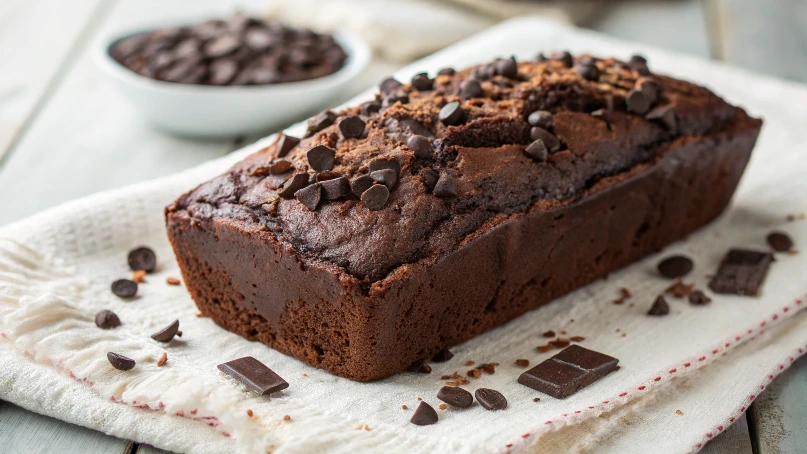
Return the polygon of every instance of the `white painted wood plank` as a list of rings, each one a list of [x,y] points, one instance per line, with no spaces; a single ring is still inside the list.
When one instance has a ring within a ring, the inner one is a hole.
[[[746,415],[744,414],[737,421],[724,432],[703,447],[702,454],[750,454],[753,452]]]
[[[620,38],[653,45],[667,49],[704,57],[710,57],[707,23],[703,8],[700,0],[681,0],[679,1],[654,1],[640,2],[634,1],[620,2],[612,6],[598,19],[591,24],[591,28]]]
[[[715,24],[716,39],[723,59],[731,63],[760,72],[800,81],[807,82],[807,0],[775,0],[771,1],[751,0],[709,0],[711,4],[710,13],[714,16],[711,21]]]
[[[752,409],[751,420],[758,438],[758,454],[772,454],[804,452],[807,450],[807,406],[807,358],[802,358],[772,383],[756,400]]]
[[[61,71],[69,64],[68,59],[87,23],[93,20],[93,14],[104,0],[3,0],[0,4],[0,60],[2,67],[0,74],[0,159],[10,146],[57,81]]]
[[[138,445],[136,450],[134,454],[171,454],[170,452],[148,445]]]
[[[130,451],[132,442],[108,436],[92,430],[28,411],[10,403],[0,401],[0,451],[7,453],[46,454],[57,452],[67,454],[124,454]]]

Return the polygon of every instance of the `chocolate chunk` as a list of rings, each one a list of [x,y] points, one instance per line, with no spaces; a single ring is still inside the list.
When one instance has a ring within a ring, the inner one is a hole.
[[[589,62],[581,62],[577,64],[576,63],[575,68],[576,72],[583,78],[590,81],[595,81],[599,79],[600,72],[596,64]]]
[[[546,146],[542,140],[538,139],[533,142],[525,148],[525,153],[533,160],[540,163],[545,162],[548,156],[548,150]]]
[[[428,77],[426,73],[421,73],[414,76],[411,81],[412,86],[419,91],[427,91],[432,90],[433,86],[433,80]]]
[[[412,135],[407,141],[407,146],[412,149],[417,159],[431,159],[434,153],[431,142],[429,139],[424,136],[420,135]]]
[[[289,384],[283,379],[268,367],[256,359],[248,356],[217,365],[218,369],[224,373],[234,378],[243,384],[250,390],[260,395],[267,395],[288,388]]]
[[[561,144],[557,137],[552,134],[548,131],[540,127],[531,127],[530,134],[531,140],[535,141],[540,140],[544,143],[550,153],[558,152],[561,148]]]
[[[128,263],[131,270],[136,271],[143,270],[147,272],[152,272],[156,267],[156,255],[149,247],[139,247],[129,252],[128,257]]]
[[[118,316],[113,312],[109,310],[101,310],[96,314],[95,319],[95,323],[97,327],[104,329],[108,329],[120,326],[121,322]]]
[[[790,237],[786,233],[775,231],[768,234],[766,240],[769,245],[774,251],[779,252],[785,252],[790,251],[793,247],[793,242]]]
[[[364,121],[357,116],[350,116],[339,121],[338,126],[344,138],[357,138],[361,137],[364,131],[366,125]]]
[[[444,386],[438,391],[437,398],[440,400],[455,407],[466,408],[472,405],[473,401],[473,395],[468,391],[458,387]]]
[[[660,88],[658,82],[651,78],[642,77],[644,78],[639,78],[636,82],[635,88],[644,93],[651,105],[655,103],[658,99]]]
[[[395,91],[401,88],[403,84],[393,78],[387,78],[380,83],[379,88],[381,94],[386,95]]]
[[[731,249],[721,263],[717,273],[709,283],[709,288],[716,293],[725,294],[734,294],[750,296],[758,295],[760,287],[764,281],[773,258],[771,253],[740,249]]]
[[[276,145],[277,157],[281,158],[287,156],[289,152],[293,149],[300,143],[300,139],[289,135],[284,134],[280,136]]]
[[[587,349],[578,345],[572,345],[556,355],[521,374],[518,380],[519,383],[554,397],[561,399],[573,394],[582,388],[618,369],[618,359]]]
[[[479,81],[475,79],[467,79],[460,84],[459,89],[459,96],[464,99],[476,98],[484,96],[484,92]]]
[[[322,189],[322,192],[326,200],[336,200],[346,196],[351,193],[350,183],[347,177],[343,176],[338,177],[326,180],[319,183]]]
[[[688,298],[690,303],[694,305],[707,305],[713,300],[700,290],[694,290],[689,294]]]
[[[648,315],[657,316],[661,316],[668,315],[670,311],[669,305],[666,300],[663,296],[659,295],[656,299],[651,307],[648,312]]]
[[[294,168],[293,164],[289,161],[284,159],[276,159],[271,162],[268,168],[270,174],[275,175],[279,175],[290,171]]]
[[[335,154],[336,153],[334,149],[323,145],[318,145],[306,151],[306,157],[311,168],[317,172],[320,172],[328,170],[332,170],[334,166]]]
[[[424,183],[430,193],[433,190],[439,178],[439,174],[435,171],[429,168],[421,170],[421,175],[423,178]]]
[[[378,171],[379,170],[390,169],[395,171],[396,175],[400,174],[401,167],[400,163],[397,159],[393,158],[385,158],[377,158],[372,161],[368,164],[368,168],[370,172]]]
[[[309,121],[308,128],[306,135],[308,137],[334,124],[337,117],[335,113],[329,110],[327,110],[318,114],[313,118]]]
[[[374,211],[381,210],[386,203],[389,197],[389,190],[385,185],[381,184],[379,185],[373,185],[362,193],[360,198],[369,211]]]
[[[157,341],[162,342],[168,342],[172,340],[178,331],[179,325],[179,321],[175,319],[175,321],[162,330],[152,335],[151,338]]]
[[[678,126],[677,118],[672,106],[668,105],[666,106],[658,107],[649,112],[645,117],[648,120],[662,124],[671,134],[677,134]]]
[[[418,407],[410,420],[411,423],[419,426],[430,425],[434,424],[438,422],[438,416],[436,412],[433,407],[432,407],[424,401],[421,401]]]
[[[368,116],[368,117],[378,113],[381,109],[381,104],[376,102],[366,102],[361,105],[361,111],[362,115]]]
[[[500,59],[494,62],[494,66],[496,74],[505,77],[512,79],[517,77],[518,73],[518,66],[515,57],[511,57],[507,59]]]
[[[114,368],[119,370],[126,371],[130,370],[134,368],[136,364],[135,360],[119,354],[112,352],[107,352],[107,358],[110,363]]]
[[[453,358],[454,354],[447,348],[444,348],[434,355],[431,360],[439,363],[445,362]]]
[[[464,119],[465,113],[458,102],[451,102],[442,107],[438,115],[438,119],[446,126],[451,126],[460,124]]]
[[[374,184],[374,180],[368,175],[363,175],[354,179],[350,184],[351,192],[358,197],[361,197],[362,194]]]
[[[204,49],[205,56],[209,58],[218,58],[223,57],[235,51],[240,46],[240,42],[235,36],[229,35],[224,35],[219,37],[218,37],[205,44]]]
[[[422,360],[418,360],[409,367],[406,371],[412,372],[428,374],[432,372],[432,368]]]
[[[677,255],[666,258],[657,264],[657,268],[660,274],[665,277],[672,279],[685,276],[693,269],[693,264],[692,260],[684,256]]]
[[[635,114],[643,115],[647,113],[650,107],[650,102],[646,95],[640,90],[633,89],[627,93],[625,100],[628,112],[637,113]]]
[[[438,71],[437,75],[449,76],[453,76],[456,72],[453,68],[447,67],[449,68],[444,68]]]
[[[481,406],[487,410],[494,411],[504,410],[507,406],[507,400],[501,393],[495,390],[486,388],[480,388],[475,391],[474,395]]]
[[[316,183],[299,190],[294,193],[294,197],[307,208],[311,211],[315,211],[321,200],[322,196],[321,183]]]
[[[551,112],[543,110],[539,110],[531,113],[528,117],[528,121],[531,126],[536,126],[547,130],[552,127],[553,123],[553,115]]]
[[[370,177],[376,182],[384,185],[391,191],[394,187],[397,182],[398,176],[394,170],[390,169],[382,169],[370,173]]]
[[[444,171],[440,176],[433,189],[433,194],[440,198],[451,198],[457,196],[456,179],[450,174]]]
[[[137,292],[138,287],[137,283],[131,280],[127,279],[120,279],[113,282],[111,286],[111,291],[117,296],[123,298],[129,298],[134,297]]]
[[[285,181],[282,188],[278,193],[278,195],[286,199],[290,199],[294,197],[295,193],[299,190],[305,187],[309,184],[309,175],[306,173],[295,173],[292,177]]]
[[[573,56],[567,51],[565,51],[559,54],[555,54],[551,57],[555,60],[562,62],[565,67],[570,68],[573,66],[574,62]]]

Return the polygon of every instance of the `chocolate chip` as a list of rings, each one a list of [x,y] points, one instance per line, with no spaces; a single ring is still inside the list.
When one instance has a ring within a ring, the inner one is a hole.
[[[319,183],[322,189],[322,192],[326,200],[335,200],[347,196],[351,192],[349,179],[344,176],[326,180]]]
[[[525,153],[533,160],[540,163],[545,162],[548,156],[548,150],[546,146],[542,140],[538,139],[533,142],[525,149]]]
[[[136,271],[143,270],[147,272],[152,272],[156,267],[156,255],[149,247],[139,247],[128,252],[128,263],[131,270]]]
[[[433,86],[433,80],[428,77],[426,73],[421,73],[414,76],[411,81],[412,86],[419,91],[427,91],[432,90]]]
[[[373,185],[362,193],[360,198],[368,210],[373,211],[381,210],[383,208],[389,197],[389,189],[383,183],[378,185]]]
[[[133,359],[127,357],[113,352],[107,352],[107,358],[110,363],[114,368],[119,370],[126,371],[130,370],[135,367],[136,363]]]
[[[398,102],[402,104],[409,104],[409,96],[405,93],[394,93],[384,97],[383,101],[382,99],[381,109],[384,110]]]
[[[672,279],[685,276],[692,270],[694,265],[690,258],[683,256],[677,255],[666,258],[657,264],[657,268],[660,274],[665,277]]]
[[[176,320],[162,330],[152,335],[151,334],[151,338],[157,341],[162,342],[169,342],[177,335],[180,321]]]
[[[750,296],[758,295],[760,287],[764,281],[773,258],[771,253],[740,249],[731,249],[721,262],[718,271],[709,283],[709,288],[716,293],[725,294],[734,294]]]
[[[366,102],[361,105],[361,111],[362,115],[367,116],[371,116],[380,112],[381,108],[381,104],[376,102]]]
[[[410,420],[411,423],[419,426],[430,425],[434,424],[438,422],[438,416],[436,412],[433,407],[432,407],[424,401],[421,401],[418,407]]]
[[[306,157],[311,168],[317,172],[320,172],[333,169],[335,158],[335,149],[322,145],[318,145],[306,151]]]
[[[117,296],[123,298],[129,298],[134,297],[137,292],[138,285],[134,281],[127,279],[120,279],[115,281],[111,285],[111,291]]]
[[[306,135],[308,137],[334,124],[337,117],[335,113],[329,110],[327,110],[318,114],[313,118],[309,121],[308,128]]]
[[[471,76],[473,78],[481,81],[486,80],[490,78],[490,73],[488,69],[488,67],[478,67],[472,71]]]
[[[370,176],[374,181],[384,185],[391,191],[394,187],[397,182],[398,177],[395,171],[391,169],[384,169],[371,172]]]
[[[494,67],[497,74],[504,77],[512,79],[517,77],[518,73],[518,65],[515,57],[511,56],[510,58],[506,59],[499,59],[494,63]]]
[[[540,127],[535,126],[530,129],[530,138],[534,141],[541,140],[547,148],[550,153],[558,152],[561,148],[561,144],[557,137],[552,134],[548,131]]]
[[[633,89],[627,93],[625,100],[628,112],[637,113],[635,114],[643,115],[648,112],[650,106],[650,102],[646,95],[640,90]]]
[[[351,192],[358,197],[361,197],[362,194],[374,184],[374,180],[368,175],[363,175],[354,179],[350,184]]]
[[[678,129],[677,122],[677,118],[671,105],[666,106],[658,107],[649,112],[645,117],[648,120],[660,123],[672,134],[676,134]]]
[[[270,175],[279,175],[290,171],[295,168],[292,163],[284,159],[274,159],[268,167]]]
[[[295,137],[283,134],[280,137],[276,145],[277,157],[281,158],[287,156],[289,152],[293,149],[300,143],[300,139]]]
[[[551,112],[543,110],[539,110],[531,113],[528,117],[528,121],[531,126],[536,126],[547,130],[551,128],[553,124],[553,115]]]
[[[448,349],[444,348],[441,350],[433,356],[431,360],[434,362],[439,362],[437,363],[445,362],[453,358],[454,354]]]
[[[338,126],[344,138],[357,138],[361,137],[364,131],[366,125],[364,121],[357,116],[350,116],[339,121]]]
[[[458,102],[451,102],[442,107],[438,115],[438,119],[446,126],[459,125],[464,119],[465,113]]]
[[[694,290],[689,294],[688,298],[690,303],[694,305],[707,305],[713,300],[700,290]]]
[[[663,296],[659,295],[656,299],[651,307],[648,312],[648,315],[657,316],[661,316],[668,315],[670,311],[669,305],[666,300]]]
[[[595,81],[599,79],[600,72],[596,64],[589,62],[581,62],[575,65],[575,69],[578,75],[587,80],[591,81]]]
[[[294,193],[294,197],[307,208],[311,211],[315,211],[321,200],[322,196],[321,183],[316,183],[299,190]]]
[[[372,161],[368,164],[368,168],[370,172],[378,171],[379,170],[390,169],[395,171],[396,175],[400,174],[401,167],[400,163],[397,159],[393,158],[383,158],[377,158]]]
[[[108,329],[116,327],[121,325],[121,322],[118,316],[113,312],[109,310],[101,310],[96,314],[95,319],[95,323],[97,327],[104,329]]]
[[[630,57],[629,64],[642,64],[646,65],[648,61],[647,61],[646,57],[643,56],[638,54],[635,54]]]
[[[657,101],[660,88],[658,82],[651,78],[641,77],[636,82],[635,88],[644,93],[651,105]]]
[[[546,360],[520,375],[518,383],[539,391],[559,399],[566,398],[586,386],[618,369],[618,359],[577,345],[572,345],[551,358]]]
[[[650,75],[651,73],[647,65],[647,60],[643,56],[637,55],[631,56],[628,66],[639,74],[639,75],[646,76]]]
[[[430,140],[424,136],[418,135],[412,135],[407,141],[407,146],[412,149],[417,159],[431,159],[433,156],[433,150],[432,145]]]
[[[497,411],[504,410],[507,406],[507,400],[501,393],[495,390],[486,388],[478,388],[474,394],[476,399],[483,408],[490,411]]]
[[[288,388],[289,384],[282,378],[268,367],[256,359],[252,357],[247,356],[218,365],[217,368],[222,372],[236,379],[252,391],[260,395],[268,395],[281,390]]]
[[[225,59],[217,60],[211,63],[209,67],[209,82],[213,85],[226,85],[233,81],[238,71],[238,65],[236,61]]]
[[[460,84],[459,91],[460,98],[467,99],[481,97],[484,95],[481,85],[479,81],[475,79],[467,79]]]
[[[548,61],[548,58],[543,54],[545,53],[539,52],[533,59],[533,61],[537,63],[540,63]]]
[[[458,387],[444,386],[438,391],[437,398],[440,400],[455,407],[466,408],[472,405],[473,401],[473,395],[468,391]]]
[[[219,58],[227,55],[235,51],[240,45],[239,41],[235,36],[229,35],[224,35],[219,37],[218,37],[205,44],[204,49],[205,56],[209,58]]]
[[[393,78],[387,78],[380,83],[379,88],[380,92],[384,95],[391,93],[401,88],[403,84]]]
[[[574,62],[573,56],[567,51],[563,52],[552,56],[553,59],[562,62],[565,67],[570,68],[573,66]]]
[[[407,371],[411,372],[427,374],[431,373],[432,369],[429,365],[424,362],[424,360],[418,360],[408,367]]]
[[[450,174],[444,171],[440,176],[437,182],[434,187],[433,192],[434,195],[440,198],[451,198],[457,196],[456,179]]]
[[[439,174],[435,171],[429,168],[421,170],[421,175],[423,178],[424,183],[430,193],[434,188],[439,178]]]
[[[447,67],[449,68],[444,68],[438,71],[437,75],[448,76],[453,76],[456,72],[453,68]]]
[[[786,233],[775,231],[768,234],[766,238],[767,243],[774,251],[779,252],[785,252],[790,251],[793,247],[793,241]]]
[[[290,199],[294,197],[295,193],[299,190],[305,187],[309,184],[309,175],[306,173],[295,173],[292,177],[285,181],[282,188],[278,193],[278,195],[286,199]]]

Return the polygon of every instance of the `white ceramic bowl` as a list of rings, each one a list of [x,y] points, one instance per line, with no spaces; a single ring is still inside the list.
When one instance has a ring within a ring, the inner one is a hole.
[[[288,83],[246,86],[218,86],[183,84],[155,80],[140,75],[123,66],[109,55],[109,46],[118,40],[143,30],[139,30],[103,39],[95,47],[94,59],[110,83],[156,127],[178,135],[208,138],[271,133],[273,128],[281,128],[306,117],[324,107],[348,83],[359,75],[367,66],[371,58],[371,52],[366,42],[357,36],[345,33],[337,33],[332,36],[344,49],[347,55],[345,66],[333,74],[315,79]]]

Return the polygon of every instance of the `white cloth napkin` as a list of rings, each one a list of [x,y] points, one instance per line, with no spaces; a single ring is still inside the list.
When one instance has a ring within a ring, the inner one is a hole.
[[[807,254],[778,254],[759,298],[716,296],[710,306],[699,307],[671,298],[672,313],[665,318],[645,315],[655,296],[670,284],[656,276],[654,268],[660,253],[455,348],[452,361],[433,365],[431,375],[405,373],[373,383],[356,383],[332,375],[218,328],[208,318],[197,318],[195,306],[183,287],[165,285],[165,277],[180,275],[164,233],[162,207],[179,194],[226,169],[230,164],[270,142],[266,139],[235,154],[170,177],[74,201],[0,230],[0,397],[37,412],[174,451],[201,453],[232,451],[300,453],[323,452],[525,452],[530,451],[693,452],[730,425],[766,385],[807,349],[807,318],[798,313],[807,303]],[[807,212],[803,195],[807,191],[804,120],[807,116],[807,87],[572,29],[536,17],[509,21],[408,67],[397,74],[402,80],[421,70],[435,70],[448,64],[462,66],[513,53],[527,59],[539,50],[566,49],[627,57],[638,50],[649,57],[651,69],[700,82],[765,119],[764,131],[731,209],[719,220],[663,252],[682,252],[694,258],[697,266],[687,279],[703,289],[725,251],[733,245],[765,249],[764,236],[773,228],[788,232],[800,248],[807,246],[807,221],[786,221],[786,215]],[[621,369],[564,400],[554,399],[515,383],[521,369],[512,363],[522,357],[535,364],[553,354],[536,352],[547,329],[585,338],[582,345],[620,358]],[[467,371],[470,360],[480,363],[497,362],[496,373],[472,380],[466,388],[490,387],[502,391],[510,404],[504,412],[487,412],[476,403],[472,408],[439,410],[439,423],[422,428],[408,423],[420,397],[436,407],[441,375]],[[215,365],[247,354],[259,358],[291,383],[288,389],[270,397],[257,397],[218,372]],[[141,285],[138,299],[125,303],[108,292],[111,280],[127,276],[126,251],[142,243],[155,248],[161,267]],[[179,318],[184,336],[164,346],[148,336]],[[99,309],[112,309],[124,324],[113,330],[98,330],[92,319]],[[105,358],[109,350],[137,359],[137,366],[127,373],[113,369]],[[634,296],[622,305],[613,305],[621,287],[629,288]],[[168,364],[158,369],[156,361],[166,351]],[[301,124],[288,131],[300,135]]]

